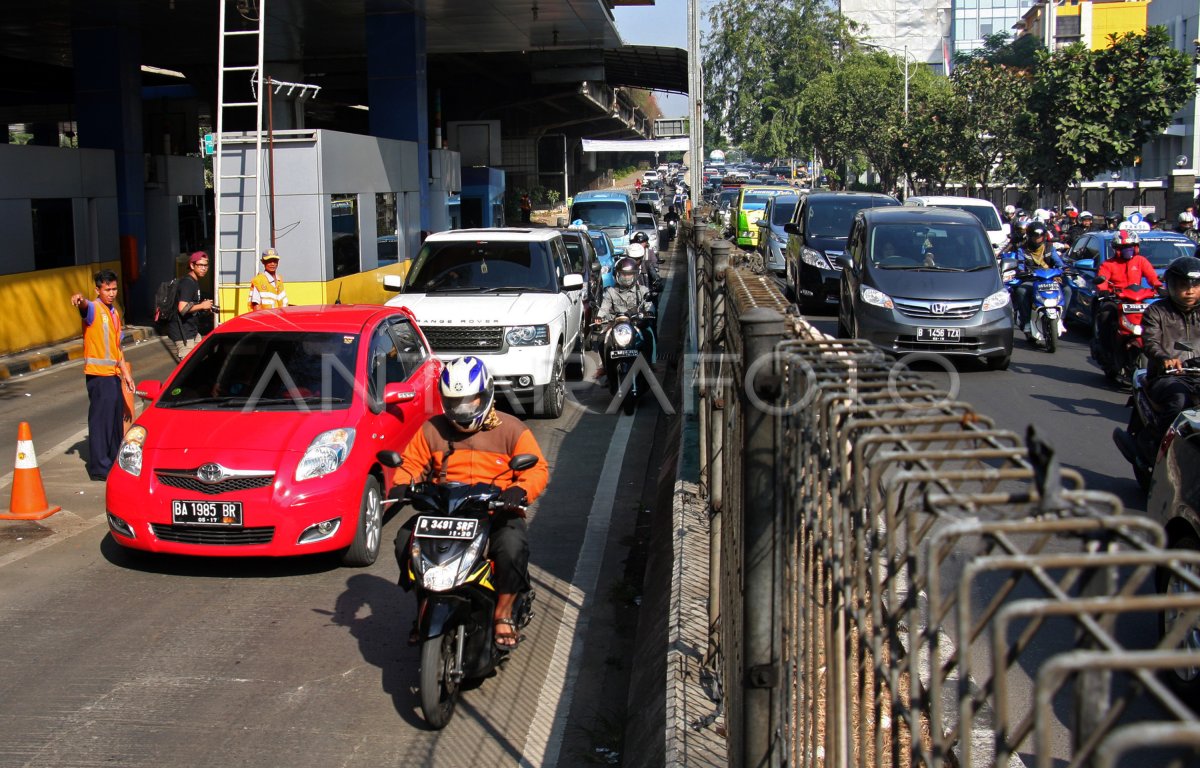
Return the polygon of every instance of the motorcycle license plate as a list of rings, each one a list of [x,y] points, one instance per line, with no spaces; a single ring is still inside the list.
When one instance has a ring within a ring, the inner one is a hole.
[[[1043,292],[1050,292],[1059,290],[1059,285],[1055,282],[1045,282],[1037,284],[1037,290]]]
[[[610,351],[610,357],[615,359],[630,358],[635,358],[640,354],[638,350],[626,349],[624,350],[614,350]]]
[[[420,516],[417,520],[415,531],[416,537],[429,538],[459,539],[468,540],[475,538],[478,523],[476,519],[450,518],[427,516]]]
[[[182,500],[172,500],[172,524],[224,526],[240,527],[243,523],[243,507],[241,502],[225,502]]]
[[[1122,309],[1123,313],[1130,314],[1144,313],[1148,307],[1148,305],[1143,303],[1138,303],[1136,304],[1123,304]]]
[[[961,328],[927,328],[923,327],[917,329],[916,336],[917,341],[938,342],[955,342],[961,340]]]

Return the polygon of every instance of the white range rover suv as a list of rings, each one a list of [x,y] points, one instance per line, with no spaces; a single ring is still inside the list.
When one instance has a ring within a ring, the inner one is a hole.
[[[555,419],[564,411],[566,389],[565,382],[566,357],[583,342],[583,275],[572,272],[566,248],[557,229],[494,228],[446,231],[427,237],[401,286],[397,278],[385,276],[385,287],[403,292],[386,303],[410,308],[437,356],[444,360],[470,354],[483,360],[494,378],[498,396],[531,403],[534,414]]]

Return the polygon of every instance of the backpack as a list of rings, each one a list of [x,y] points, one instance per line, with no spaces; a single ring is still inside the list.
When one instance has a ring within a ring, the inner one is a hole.
[[[160,283],[154,294],[155,323],[166,323],[176,318],[178,313],[178,277],[170,280]]]

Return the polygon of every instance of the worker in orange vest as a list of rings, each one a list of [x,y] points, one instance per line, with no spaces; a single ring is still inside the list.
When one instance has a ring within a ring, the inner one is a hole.
[[[80,293],[72,294],[71,302],[78,310],[83,321],[84,371],[89,400],[88,425],[88,439],[89,455],[87,465],[89,476],[92,480],[104,481],[115,462],[122,439],[126,399],[122,389],[122,383],[132,393],[135,386],[121,346],[121,323],[115,301],[118,291],[118,277],[112,270],[105,269],[94,273],[96,299],[89,301]]]
[[[280,257],[277,251],[273,248],[269,248],[261,257],[264,271],[256,275],[251,282],[250,306],[251,310],[278,308],[288,306],[288,300],[284,286],[284,280],[276,273]]]

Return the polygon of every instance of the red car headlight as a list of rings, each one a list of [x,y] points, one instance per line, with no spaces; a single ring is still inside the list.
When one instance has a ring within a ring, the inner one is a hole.
[[[319,477],[330,473],[339,468],[349,455],[356,431],[352,428],[340,428],[321,433],[315,437],[297,466],[294,480],[299,481]]]

